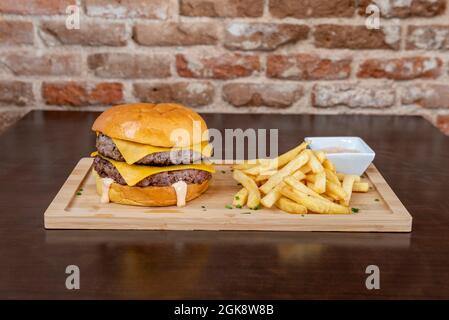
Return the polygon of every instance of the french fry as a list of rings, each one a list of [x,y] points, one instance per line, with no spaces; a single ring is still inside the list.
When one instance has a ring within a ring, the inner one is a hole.
[[[243,188],[237,192],[234,196],[233,201],[233,206],[240,208],[244,206],[246,204],[248,197],[249,192],[248,191],[246,188]]]
[[[313,152],[316,157],[320,162],[322,165],[325,160],[326,160],[326,156],[324,152],[322,151],[315,151]]]
[[[284,182],[288,185],[294,189],[295,189],[300,192],[304,193],[311,196],[325,200],[327,200],[326,199],[316,192],[309,188],[304,184],[302,182],[298,181],[292,177],[286,177],[285,179],[284,177]]]
[[[300,170],[300,169],[296,171],[292,174],[292,178],[293,177],[298,180],[300,181],[305,179],[306,177],[304,173]]]
[[[300,170],[305,174],[307,174],[312,171],[311,167],[307,164],[305,165],[298,170]]]
[[[328,180],[338,185],[339,186],[341,186],[341,183],[339,179],[338,178],[337,174],[333,171],[327,168],[325,168],[325,171],[327,180]]]
[[[288,176],[297,170],[309,161],[309,157],[305,150],[298,155],[292,160],[288,163],[275,174],[270,177],[267,182],[260,187],[260,189],[265,195],[270,191],[278,184],[282,181],[284,177]]]
[[[257,165],[244,170],[242,171],[246,174],[250,175],[255,176],[260,174],[260,164],[257,164]]]
[[[307,213],[307,209],[306,207],[291,200],[285,197],[281,197],[275,204],[278,208],[284,211],[294,214],[305,214]]]
[[[341,186],[339,186],[336,184],[329,181],[328,182],[326,185],[326,193],[328,194],[330,193],[338,197],[339,200],[344,200],[346,197],[346,193]]]
[[[257,166],[258,164],[257,160],[253,160],[255,159],[251,160],[247,160],[242,163],[236,164],[232,166],[233,169],[238,170],[244,170]]]
[[[341,173],[337,173],[337,175],[338,179],[342,182],[344,180],[345,174]],[[361,179],[360,176],[356,176],[355,174],[354,178],[355,176],[355,182],[360,182]]]
[[[350,214],[350,208],[332,202],[327,200],[322,200],[318,198],[305,194],[297,190],[290,187],[285,187],[281,189],[281,194],[286,197],[304,206],[309,210],[313,212],[325,214]]]
[[[317,173],[323,171],[324,171],[324,169],[322,165],[313,152],[309,149],[305,150],[309,156],[309,160],[308,164],[309,164],[313,173]]]
[[[261,201],[262,205],[268,208],[270,208],[280,199],[281,195],[280,191],[284,186],[285,188],[285,184],[286,183],[282,182],[277,185],[261,199]]]
[[[349,206],[349,202],[351,197],[354,183],[355,181],[355,177],[357,176],[351,175],[345,175],[345,176],[342,183],[342,189],[345,191],[346,195],[344,199],[342,201],[345,206]]]
[[[264,175],[262,174],[257,176],[253,179],[257,182],[264,182],[270,178],[270,176],[268,175]]]
[[[324,193],[326,190],[326,176],[325,171],[320,171],[322,172],[318,172],[315,176],[315,180],[314,183],[315,191],[320,194]]]
[[[315,174],[311,173],[311,174],[306,175],[306,181],[313,183],[315,182]]]
[[[311,189],[320,194],[324,193],[326,190],[326,175],[324,171],[316,174],[310,174],[306,176],[307,186]]]
[[[319,190],[317,190],[314,184],[315,183],[310,182],[307,182],[306,185],[308,188],[315,192],[319,194]]]
[[[329,159],[325,159],[322,164],[324,168],[333,171],[331,172],[336,172],[336,169],[334,165]]]
[[[352,192],[368,192],[369,190],[369,184],[365,182],[355,182],[353,186]]]
[[[259,159],[259,165],[255,167],[249,169],[245,171],[245,173],[255,175],[268,171],[279,168],[287,164],[293,159],[302,151],[307,148],[308,144],[307,142],[303,142],[303,143],[281,155],[273,159]]]
[[[249,194],[248,195],[247,205],[250,209],[254,209],[258,207],[259,206],[261,197],[260,192],[254,180],[245,175],[242,171],[236,170],[234,170],[233,174],[233,178],[237,181],[242,184],[243,187],[247,189]]]

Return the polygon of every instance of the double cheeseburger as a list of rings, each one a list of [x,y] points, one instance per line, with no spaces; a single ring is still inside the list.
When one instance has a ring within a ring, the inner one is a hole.
[[[200,115],[190,109],[178,104],[153,104],[140,103],[116,106],[108,109],[99,116],[94,123],[92,129],[97,134],[96,143],[97,151],[93,153],[94,158],[93,167],[97,185],[97,191],[101,196],[101,201],[132,205],[151,206],[166,206],[175,205],[182,206],[187,201],[194,199],[206,191],[214,169],[211,164],[206,163],[206,159],[211,156],[212,148],[208,142],[207,127],[205,122]],[[182,132],[187,133],[187,139],[181,139],[175,132]]]

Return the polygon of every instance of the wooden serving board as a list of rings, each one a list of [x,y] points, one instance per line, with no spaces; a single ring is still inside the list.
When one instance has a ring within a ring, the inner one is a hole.
[[[410,232],[413,219],[373,164],[369,167],[363,180],[370,184],[370,191],[366,193],[353,193],[350,206],[360,208],[358,213],[343,215],[308,214],[302,215],[286,213],[275,208],[270,209],[250,210],[246,208],[238,209],[229,209],[224,206],[231,203],[233,196],[240,188],[232,178],[230,165],[216,165],[216,171],[206,193],[190,202],[184,207],[143,207],[114,204],[101,204],[95,188],[95,180],[91,170],[93,158],[83,158],[79,162],[50,205],[45,213],[45,228],[50,229],[137,229],[160,230],[259,230],[282,231],[333,231],[356,232]]]

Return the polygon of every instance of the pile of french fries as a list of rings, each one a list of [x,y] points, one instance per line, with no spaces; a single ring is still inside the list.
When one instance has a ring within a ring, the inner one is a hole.
[[[367,182],[362,182],[360,176],[337,173],[335,167],[323,151],[313,151],[307,148],[308,144],[304,142],[293,149],[273,159],[259,159],[247,161],[233,166],[233,178],[244,187],[234,195],[233,206],[240,208],[246,205],[249,209],[258,209],[262,206],[269,208],[275,206],[284,211],[296,214],[316,213],[323,214],[351,214],[350,201],[353,192],[368,192],[369,186]]]

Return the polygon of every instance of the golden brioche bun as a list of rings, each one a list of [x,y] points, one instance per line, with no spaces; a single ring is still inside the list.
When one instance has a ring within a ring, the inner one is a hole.
[[[109,190],[109,198],[111,202],[128,205],[145,206],[169,206],[177,204],[177,200],[176,193],[173,187],[169,186],[163,187],[134,187],[112,183]],[[200,184],[187,184],[187,191],[186,202],[196,198],[206,191],[209,185],[209,179]],[[93,169],[93,173],[95,176],[97,193],[101,196],[103,187],[101,179]]]
[[[201,116],[194,111],[182,105],[169,103],[154,104],[148,103],[136,103],[116,106],[110,108],[103,112],[95,121],[92,127],[92,130],[103,133],[109,137],[126,140],[159,147],[184,147],[204,141],[208,141],[208,136],[204,133],[207,129],[207,125]],[[190,136],[190,144],[186,141],[176,143],[170,139],[173,132],[178,129],[184,129]],[[199,137],[194,136],[194,120],[199,124],[196,135]],[[195,138],[200,140],[196,141],[191,141]]]

